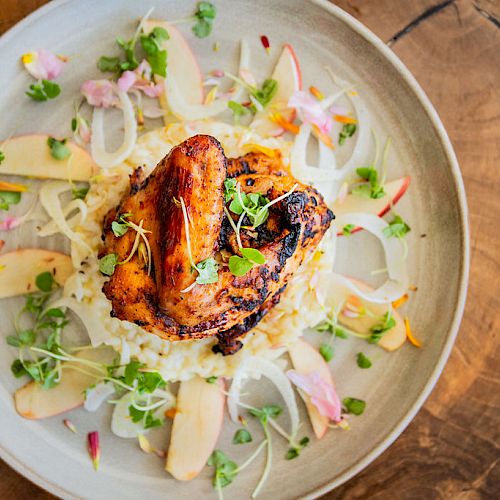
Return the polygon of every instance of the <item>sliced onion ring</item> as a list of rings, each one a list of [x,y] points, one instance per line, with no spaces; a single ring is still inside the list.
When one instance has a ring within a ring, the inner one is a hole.
[[[111,153],[107,152],[105,148],[104,118],[105,108],[95,108],[93,113],[91,143],[91,153],[94,160],[101,168],[110,168],[118,165],[128,158],[134,148],[137,138],[137,124],[132,103],[128,94],[117,89],[117,94],[120,100],[124,118],[124,136],[122,144],[117,150]]]
[[[383,234],[383,230],[388,227],[388,223],[381,218],[372,214],[360,213],[347,213],[339,216],[335,221],[335,224],[339,230],[347,224],[352,224],[357,227],[359,226],[368,231],[378,238],[382,245],[384,250],[389,279],[378,288],[370,292],[363,291],[354,283],[349,278],[333,272],[324,274],[322,281],[331,289],[341,286],[346,287],[359,297],[367,301],[375,303],[389,303],[401,297],[407,290],[409,286],[409,278],[405,261],[404,248],[398,238],[388,238]]]
[[[290,435],[295,436],[297,432],[299,424],[299,414],[294,392],[290,382],[282,370],[276,366],[276,364],[264,358],[251,356],[245,359],[238,368],[234,376],[229,393],[227,401],[229,413],[234,422],[238,422],[238,406],[240,399],[240,393],[246,378],[258,376],[262,375],[270,380],[274,384],[281,394],[284,400],[290,415],[291,429]]]

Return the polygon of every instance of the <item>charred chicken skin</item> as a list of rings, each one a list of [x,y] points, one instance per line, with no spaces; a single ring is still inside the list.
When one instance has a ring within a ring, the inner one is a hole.
[[[175,341],[217,336],[219,342],[214,351],[230,355],[242,346],[239,338],[256,325],[260,320],[278,301],[288,281],[303,261],[314,250],[330,225],[333,215],[315,189],[300,183],[287,173],[279,156],[271,158],[261,153],[251,153],[236,159],[227,159],[219,142],[211,136],[196,135],[172,149],[147,178],[139,167],[131,176],[130,188],[117,207],[107,213],[103,227],[103,243],[99,256],[115,253],[120,263],[104,286],[103,291],[112,304],[112,315],[122,320],[130,321],[163,338]],[[235,178],[245,194],[258,193],[271,200],[290,193],[269,208],[268,219],[254,229],[246,215],[242,221],[240,234],[242,246],[258,249],[266,259],[264,264],[255,266],[242,276],[233,276],[227,265],[227,256],[240,254],[234,227],[240,217],[225,209],[224,182],[227,178]],[[150,273],[143,253],[138,252],[129,259],[137,232],[129,230],[120,238],[114,234],[111,224],[125,214],[135,224],[145,228],[151,252]],[[218,282],[193,285],[198,274],[191,266],[190,252],[195,264],[214,257],[218,264]],[[181,202],[181,198],[187,213],[189,241]],[[233,218],[232,225],[227,213]]]

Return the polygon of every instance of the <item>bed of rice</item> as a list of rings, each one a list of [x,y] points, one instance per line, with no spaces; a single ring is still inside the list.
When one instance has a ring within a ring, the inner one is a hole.
[[[120,353],[122,362],[126,364],[131,357],[136,357],[151,368],[159,371],[167,381],[187,380],[197,374],[203,377],[216,376],[231,377],[245,356],[256,355],[272,359],[280,357],[302,334],[305,329],[315,325],[324,318],[324,312],[314,292],[314,285],[317,271],[332,269],[332,250],[326,237],[311,259],[303,265],[290,282],[279,304],[244,338],[244,348],[231,357],[213,353],[211,348],[216,341],[212,338],[189,341],[169,342],[145,331],[134,324],[110,317],[111,305],[102,292],[102,287],[106,279],[98,270],[97,251],[101,241],[101,223],[106,212],[117,204],[128,186],[128,176],[136,166],[143,165],[150,171],[173,146],[196,133],[207,133],[219,138],[228,157],[235,157],[246,153],[257,145],[281,150],[286,163],[292,144],[281,138],[261,138],[252,131],[216,122],[202,122],[186,124],[175,124],[146,133],[138,141],[132,154],[125,164],[105,172],[93,181],[85,201],[88,211],[83,221],[74,230],[75,235],[72,241],[72,258],[76,271],[65,284],[63,301],[83,320],[93,345],[103,344],[110,345]]]

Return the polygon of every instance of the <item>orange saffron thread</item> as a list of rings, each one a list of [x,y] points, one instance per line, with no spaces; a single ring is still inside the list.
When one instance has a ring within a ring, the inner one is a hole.
[[[405,316],[404,321],[406,334],[407,338],[411,344],[418,348],[422,347],[422,343],[416,338],[414,336],[411,329],[409,319]]]
[[[351,117],[350,117],[343,115],[337,115],[337,114],[333,116],[333,117],[335,121],[346,124],[357,124],[357,120]]]
[[[394,301],[393,300],[392,307],[396,309],[400,307],[407,301],[409,297],[408,294],[404,294],[403,296],[398,299]]]

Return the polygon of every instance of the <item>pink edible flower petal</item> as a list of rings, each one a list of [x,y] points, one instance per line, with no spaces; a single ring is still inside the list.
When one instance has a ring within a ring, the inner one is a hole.
[[[77,433],[76,427],[74,425],[69,419],[65,419],[64,418],[63,423],[71,432],[76,433]]]
[[[119,89],[124,92],[128,92],[128,91],[135,83],[137,79],[136,73],[132,71],[125,71],[118,80],[117,83]]]
[[[164,89],[163,83],[159,82],[155,84],[145,81],[139,81],[133,86],[141,91],[147,96],[153,98],[157,98],[163,93]]]
[[[341,402],[333,386],[322,378],[319,371],[314,371],[304,375],[300,374],[294,370],[289,370],[287,373],[288,378],[299,388],[305,392],[310,397],[311,401],[317,408],[320,413],[335,422],[341,421]]]
[[[331,131],[333,124],[333,118],[323,110],[319,101],[313,97],[308,93],[304,91],[297,91],[289,98],[288,107],[294,108],[298,111],[303,122],[317,126],[320,132],[327,134]]]
[[[88,434],[88,450],[93,463],[93,466],[96,471],[98,470],[100,458],[100,453],[99,432],[97,431],[93,431]]]
[[[48,80],[52,80],[58,77],[62,71],[65,61],[54,54],[44,49],[39,49],[41,50],[31,52],[24,54],[21,58],[26,70],[35,78],[39,80],[43,79]]]
[[[19,217],[11,216],[7,216],[1,221],[0,222],[0,231],[8,231],[13,229],[20,225],[23,221],[23,218]]]
[[[114,106],[118,104],[118,99],[115,93],[113,83],[108,80],[103,79],[99,80],[89,80],[83,83],[80,90],[87,100],[88,103],[93,106],[106,108]]]

